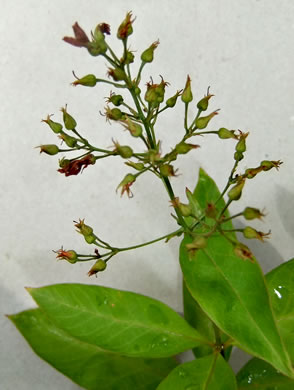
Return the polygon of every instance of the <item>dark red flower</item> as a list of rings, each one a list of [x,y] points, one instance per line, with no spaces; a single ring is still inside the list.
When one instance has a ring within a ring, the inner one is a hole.
[[[74,33],[75,37],[64,37],[63,40],[68,43],[75,46],[80,47],[85,47],[87,48],[90,41],[88,37],[84,31],[78,24],[77,22],[72,26]]]
[[[66,174],[64,175],[66,176],[77,175],[84,169],[89,165],[93,165],[96,161],[95,157],[91,154],[88,155],[78,160],[69,161],[65,164],[61,167],[63,168],[58,169],[58,172]]]

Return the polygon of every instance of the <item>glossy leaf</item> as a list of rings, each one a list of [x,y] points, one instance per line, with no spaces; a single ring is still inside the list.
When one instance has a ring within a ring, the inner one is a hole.
[[[173,310],[164,304],[154,299],[137,294],[98,286],[74,284],[59,284],[41,288],[29,289],[31,295],[40,307],[56,325],[74,337],[107,350],[120,353],[126,356],[147,357],[152,357],[156,358],[170,356],[194,347],[205,339]]]
[[[208,239],[206,248],[197,251],[193,257],[189,256],[185,245],[191,241],[190,237],[185,237],[180,247],[180,261],[186,284],[191,294],[205,312],[220,329],[234,339],[234,343],[242,349],[253,355],[261,358],[269,362],[286,375],[293,376],[290,359],[282,343],[273,315],[264,276],[257,262],[244,261],[235,255],[232,244],[221,235],[216,233]],[[194,193],[199,203],[202,207],[208,202],[215,202],[219,196],[219,192],[213,180],[201,169],[198,184]],[[218,204],[220,208],[224,207],[224,202],[221,198]]]
[[[253,389],[260,390],[294,390],[294,380],[287,377],[283,375],[273,367],[267,363],[257,358],[253,358],[241,369],[237,375],[237,382],[239,390],[249,390]]]
[[[9,317],[20,331],[32,348],[39,356],[50,364],[59,371],[84,388],[90,390],[127,390],[131,389],[150,390],[154,390],[160,381],[177,365],[173,358],[157,359],[147,359],[123,357],[117,354],[106,352],[98,347],[79,340],[69,335],[54,325],[40,309],[32,309]]]
[[[266,280],[270,294],[274,313],[277,320],[277,324],[293,364],[294,364],[294,259],[282,264],[278,267],[274,269],[266,275]]]
[[[235,390],[237,389],[235,376],[229,364],[218,354],[213,354],[181,365],[174,369],[163,381],[157,388],[157,390],[205,390]]]

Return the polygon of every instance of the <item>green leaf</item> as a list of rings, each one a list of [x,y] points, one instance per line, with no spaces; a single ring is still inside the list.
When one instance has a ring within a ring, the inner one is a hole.
[[[235,390],[237,389],[235,376],[229,364],[218,354],[214,354],[185,363],[174,369],[163,381],[157,388],[157,390],[225,390]]]
[[[215,234],[208,239],[206,248],[197,251],[192,258],[187,254],[186,244],[192,241],[189,237],[185,237],[180,247],[180,261],[186,284],[191,294],[205,312],[220,329],[234,339],[234,344],[251,354],[267,361],[286,375],[293,376],[293,372],[290,360],[281,340],[272,311],[270,301],[263,274],[257,262],[244,261],[235,255],[231,243],[221,235]],[[219,195],[219,191],[213,181],[205,172],[201,170],[199,181],[195,193],[196,198],[202,207],[205,202],[215,202]],[[217,205],[222,208],[224,204],[222,198]]]
[[[278,267],[274,269],[266,275],[266,279],[272,303],[273,309],[282,338],[287,349],[293,364],[294,364],[294,259],[292,259],[282,264]]]
[[[113,353],[106,352],[98,347],[79,340],[66,333],[54,325],[40,309],[32,309],[9,317],[20,331],[32,348],[39,356],[50,364],[59,371],[84,388],[90,390],[127,390],[131,389],[150,390],[154,390],[158,384],[176,365],[175,360],[171,358],[159,359],[147,359],[123,357]]]
[[[28,290],[39,306],[58,327],[80,340],[113,352],[117,352],[126,356],[159,358],[174,355],[207,341],[181,317],[169,307],[157,300],[134,293],[99,286],[75,284],[59,284],[40,288]]]
[[[263,361],[256,358],[253,358],[241,369],[237,375],[238,390],[248,390],[252,389],[261,390],[293,390],[294,386],[294,380],[287,377],[278,372],[277,370],[267,363]]]
[[[190,325],[194,327],[200,334],[203,334],[206,339],[210,340],[211,344],[216,344],[216,337],[215,333],[217,330],[220,343],[224,344],[229,338],[228,336],[218,329],[216,329],[216,326],[204,312],[199,305],[192,296],[187,288],[186,284],[183,280],[183,290],[184,312],[184,317]],[[213,353],[213,347],[206,345],[200,345],[200,346],[193,348],[193,352],[196,357],[202,357]],[[228,346],[224,351],[224,356],[227,361],[229,360],[232,348],[232,346]]]

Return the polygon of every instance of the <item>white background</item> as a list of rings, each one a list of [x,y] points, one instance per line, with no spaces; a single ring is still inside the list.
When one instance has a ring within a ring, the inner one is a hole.
[[[99,113],[105,105],[105,99],[111,89],[102,85],[94,89],[70,86],[72,69],[80,76],[93,72],[97,77],[106,77],[105,60],[88,56],[86,50],[72,47],[61,40],[64,35],[72,36],[71,26],[76,20],[88,32],[101,22],[110,23],[113,33],[108,40],[115,50],[120,50],[120,43],[115,39],[116,29],[129,9],[137,17],[130,43],[137,56],[154,41],[160,39],[154,63],[144,69],[143,82],[147,82],[151,74],[157,83],[160,74],[171,84],[166,93],[170,96],[183,87],[188,73],[191,77],[195,99],[203,97],[209,84],[215,96],[211,101],[211,109],[222,108],[210,128],[226,127],[250,132],[246,157],[242,162],[240,170],[257,165],[263,159],[282,159],[284,163],[279,173],[273,170],[262,174],[246,184],[242,201],[232,207],[234,213],[248,206],[265,208],[268,215],[265,222],[253,225],[265,231],[272,230],[270,243],[250,243],[265,270],[270,269],[293,255],[294,220],[293,215],[293,132],[294,128],[293,77],[294,2],[289,0],[276,1],[272,0],[140,1],[89,0],[11,1],[1,0],[0,52],[1,96],[0,114],[1,132],[0,204],[1,209],[0,260],[0,387],[4,390],[74,389],[78,387],[37,358],[4,314],[17,312],[35,305],[23,288],[62,282],[77,282],[98,284],[136,291],[162,300],[181,312],[181,276],[178,264],[178,239],[120,255],[111,261],[107,270],[97,278],[86,276],[90,265],[71,265],[65,262],[56,262],[52,249],[73,248],[80,252],[89,252],[90,248],[74,230],[72,220],[84,218],[102,238],[118,246],[127,246],[152,239],[176,229],[164,188],[153,176],[146,174],[133,185],[134,199],[120,198],[114,189],[129,170],[120,158],[106,159],[85,170],[82,175],[66,178],[57,172],[58,158],[39,154],[34,146],[58,141],[41,119],[54,112],[55,121],[61,119],[60,107],[67,103],[69,112],[77,119],[79,130],[97,146],[109,147],[113,137],[123,143],[128,142],[128,135],[116,124],[109,125]],[[176,194],[183,198],[186,185],[193,190],[200,165],[223,187],[233,164],[232,158],[234,142],[208,137],[196,139],[201,148],[180,159],[176,165],[182,175],[172,180]],[[165,112],[158,124],[158,136],[163,140],[162,147],[164,153],[182,137],[183,106],[179,103],[176,110]],[[240,367],[240,355],[235,355],[234,368]]]

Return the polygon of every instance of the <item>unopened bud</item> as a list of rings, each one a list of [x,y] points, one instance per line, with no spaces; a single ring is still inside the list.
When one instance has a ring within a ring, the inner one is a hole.
[[[78,223],[77,221],[75,225],[74,225],[78,230],[78,232],[84,236],[88,236],[92,234],[93,232],[93,228],[89,226],[84,223],[84,219],[82,220],[80,219]]]
[[[52,144],[48,144],[46,145],[41,145],[39,146],[40,150],[40,153],[44,153],[50,155],[57,155],[55,154],[59,153],[59,149],[57,145]]]
[[[239,200],[242,194],[242,190],[245,184],[245,180],[243,178],[240,182],[233,187],[231,189],[228,193],[228,196],[230,200],[234,201]]]
[[[243,153],[241,152],[236,151],[234,154],[234,157],[235,161],[241,161],[244,157]]]
[[[89,271],[88,274],[88,276],[91,276],[98,273],[99,272],[104,271],[106,269],[107,265],[105,261],[101,259],[100,259],[96,261],[96,262]]]
[[[121,95],[111,94],[111,95],[107,100],[108,103],[112,103],[114,105],[118,107],[119,106],[123,103],[124,100],[122,96]]]
[[[67,110],[67,106],[66,105],[64,109],[62,106],[61,110],[63,114],[63,121],[66,128],[66,129],[71,130],[75,129],[77,125],[77,124],[74,118],[69,114],[68,114]]]
[[[211,94],[208,94],[208,95],[201,99],[197,104],[197,108],[202,111],[206,111],[208,107],[209,101],[212,96],[215,96]]]
[[[199,148],[201,146],[192,144],[189,143],[186,143],[183,141],[176,145],[175,150],[177,154],[185,154],[189,152],[190,150]]]
[[[111,108],[107,106],[105,110],[105,114],[106,118],[112,120],[117,121],[121,119],[122,119],[123,115],[122,111],[118,108],[115,108],[117,107],[111,109]]]
[[[233,130],[229,130],[225,128],[221,128],[218,130],[218,134],[219,138],[223,139],[227,139],[231,138],[234,139],[238,139],[237,135],[235,135],[235,131]]]
[[[260,163],[260,167],[261,167],[263,171],[267,171],[273,168],[276,168],[278,170],[280,166],[282,163],[283,162],[279,160],[277,161],[273,161],[265,160]]]
[[[76,252],[74,250],[70,250],[66,251],[61,248],[60,250],[56,251],[57,254],[56,258],[61,260],[65,260],[72,264],[76,263],[78,261],[78,257]]]
[[[208,115],[209,116],[201,117],[197,118],[195,122],[196,128],[201,129],[202,129],[206,128],[211,119],[216,115],[218,115],[218,113],[219,112],[215,111]]]
[[[134,18],[132,21],[132,13],[130,12],[129,11],[126,15],[125,19],[123,21],[120,25],[117,32],[117,38],[123,40],[125,40],[128,36],[132,34],[133,30],[132,23],[134,22]]]
[[[165,177],[176,176],[173,166],[170,164],[165,164],[161,165],[159,169],[160,169],[160,171],[161,175]]]
[[[76,146],[78,139],[69,135],[65,133],[63,133],[59,135],[59,138],[63,140],[66,144],[68,147],[72,148]]]
[[[89,74],[79,79],[78,79],[71,84],[75,86],[79,85],[91,87],[93,87],[97,84],[97,80],[95,75],[91,74]]]
[[[170,108],[174,107],[177,101],[177,100],[181,93],[181,91],[177,91],[175,95],[166,100],[166,106],[170,107]]]
[[[159,40],[155,41],[157,42],[153,42],[149,48],[144,51],[141,55],[141,60],[144,62],[149,63],[153,61],[154,55],[154,50],[158,47],[159,43]]]
[[[188,217],[191,216],[192,212],[192,210],[189,204],[187,204],[181,203],[178,197],[175,197],[171,202],[172,206],[175,208],[179,209],[179,210],[184,217]]]
[[[108,76],[110,76],[112,77],[114,81],[125,81],[126,79],[126,75],[124,71],[120,68],[116,67],[118,68],[109,68],[108,71]]]
[[[191,80],[188,74],[185,87],[181,96],[182,101],[187,104],[188,103],[190,103],[193,99],[193,95],[191,89]]]
[[[189,202],[190,208],[191,206],[193,216],[194,216],[199,219],[202,217],[203,213],[198,201],[191,191],[187,188],[186,189],[186,195]]]
[[[246,134],[242,134],[239,139],[238,143],[236,145],[235,150],[240,153],[244,153],[246,150],[246,138],[248,134],[249,133],[244,133]]]
[[[133,63],[134,61],[135,56],[134,56],[133,52],[132,52],[128,50],[127,50],[124,57],[121,59],[121,63],[125,64],[126,65]]]
[[[243,210],[243,215],[246,220],[260,219],[265,216],[259,209],[250,207],[246,207],[244,211]]]
[[[127,120],[121,121],[123,122],[123,126],[130,132],[133,137],[140,137],[142,134],[142,126],[139,124],[130,120],[128,116],[126,119]]]
[[[55,122],[50,119],[51,115],[48,115],[47,118],[42,120],[42,122],[44,122],[48,124],[51,129],[52,129],[54,133],[58,133],[57,134],[61,132],[63,127],[61,123]]]
[[[130,189],[130,187],[135,181],[136,180],[136,176],[132,174],[128,173],[120,183],[117,188],[116,191],[120,188],[121,188],[121,196],[126,192],[128,196],[128,197],[132,197],[133,195]]]
[[[114,142],[115,148],[115,150],[114,151],[123,158],[128,158],[132,157],[133,153],[133,152],[132,148],[126,145],[125,146],[121,146],[118,142]]]
[[[96,236],[94,234],[90,234],[88,235],[84,235],[84,237],[85,241],[89,244],[93,244],[96,240]]]
[[[270,234],[270,232],[266,233],[261,232],[256,230],[253,228],[249,226],[248,226],[243,229],[243,234],[245,238],[250,239],[257,239],[261,241],[264,241],[264,238],[268,238]]]
[[[140,171],[144,169],[144,167],[145,167],[143,163],[137,163],[130,161],[126,162],[125,163],[125,164],[135,169],[136,170]]]

